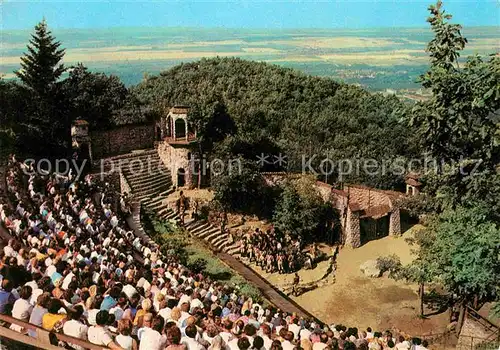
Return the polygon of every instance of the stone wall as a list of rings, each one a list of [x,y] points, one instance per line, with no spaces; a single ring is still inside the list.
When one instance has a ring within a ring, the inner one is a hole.
[[[92,156],[94,160],[125,153],[139,149],[153,148],[155,137],[155,131],[154,126],[151,122],[147,124],[125,125],[110,130],[102,131],[97,130],[90,132],[91,145],[92,151]]]
[[[193,178],[191,170],[192,167],[189,160],[188,161],[190,150],[188,147],[177,145],[171,145],[166,142],[161,142],[158,146],[157,150],[160,158],[164,164],[170,171],[172,175],[172,182],[173,186],[177,187],[179,186],[178,179],[178,169],[184,169],[185,177],[185,187],[191,188],[195,185],[197,185],[193,183]]]
[[[401,214],[399,209],[392,209],[394,210],[390,213],[389,230],[389,235],[394,236],[400,235],[402,233],[401,230]]]
[[[347,214],[347,218],[344,224],[341,217],[341,221],[342,225],[344,225],[346,241],[345,244],[350,246],[356,248],[361,246],[360,221],[360,211],[353,211],[348,207]]]

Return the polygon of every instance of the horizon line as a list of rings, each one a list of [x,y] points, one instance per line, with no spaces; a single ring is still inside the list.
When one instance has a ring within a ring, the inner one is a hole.
[[[323,30],[327,31],[332,30],[355,30],[359,31],[380,30],[395,29],[393,30],[410,29],[415,29],[430,30],[430,26],[394,26],[372,27],[292,27],[280,28],[250,27],[205,27],[183,26],[120,26],[98,27],[51,27],[49,22],[48,24],[49,30],[75,30],[79,31],[90,30],[103,30],[138,29],[170,29],[193,30],[216,30],[231,31],[236,30],[259,31],[289,31],[312,30]],[[471,28],[479,29],[480,28],[500,28],[500,25],[471,25],[467,26],[462,26],[462,31]],[[1,28],[0,32],[13,32],[17,31],[21,32],[33,30],[36,24],[32,26],[34,27],[18,29]]]

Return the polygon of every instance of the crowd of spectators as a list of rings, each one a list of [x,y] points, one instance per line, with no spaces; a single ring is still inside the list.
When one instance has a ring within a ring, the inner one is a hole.
[[[170,350],[299,350],[403,349],[426,350],[426,343],[416,339],[411,340],[388,331],[381,333],[335,325],[328,326],[313,320],[286,313],[270,305],[262,305],[243,295],[237,289],[192,272],[171,257],[163,255],[154,244],[148,245],[128,230],[123,218],[129,211],[126,197],[120,199],[104,185],[87,175],[83,181],[49,174],[35,174],[30,166],[10,158],[7,173],[7,187],[10,200],[0,204],[0,221],[6,232],[12,237],[0,251],[0,312],[55,333],[61,333],[111,349]],[[257,242],[260,250],[276,259],[271,265],[284,271],[297,268],[290,254],[300,248],[300,242],[287,242],[271,232],[257,236],[249,242]],[[13,323],[10,329],[36,337],[38,333]],[[80,345],[69,342],[63,346],[80,350]],[[252,249],[251,256],[256,259],[257,255]],[[277,263],[281,255],[283,263]]]

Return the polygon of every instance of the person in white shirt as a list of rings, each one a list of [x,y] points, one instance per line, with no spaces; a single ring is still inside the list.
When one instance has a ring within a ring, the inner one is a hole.
[[[189,303],[186,302],[182,304],[180,308],[181,312],[181,315],[178,321],[179,325],[184,328],[184,324],[187,319],[192,316],[189,314],[189,310],[190,306]]]
[[[320,342],[315,342],[313,345],[313,350],[322,350],[327,347],[328,337],[325,333],[322,333],[320,336]]]
[[[296,347],[295,346],[292,342],[294,338],[294,333],[288,330],[284,337],[285,340],[282,343],[282,349],[285,350],[292,350]]]
[[[21,297],[15,301],[13,306],[12,313],[12,317],[20,320],[28,323],[33,307],[30,303],[30,300],[32,292],[32,288],[26,285],[21,288],[19,295]],[[22,332],[23,327],[13,324],[9,328],[18,332]]]
[[[63,334],[84,340],[87,340],[87,335],[88,327],[80,321],[81,316],[82,316],[84,311],[82,305],[77,305],[68,311],[70,320],[65,322],[63,326]],[[75,344],[68,344],[73,348],[77,350],[83,350],[82,347]]]
[[[409,342],[402,336],[399,336],[398,341],[396,345],[396,349],[401,350],[409,350],[411,346]]]
[[[127,285],[123,286],[122,290],[129,299],[129,300],[131,299],[133,295],[137,293],[137,289],[133,286],[130,284],[125,284]]]
[[[163,300],[160,304],[159,306],[159,310],[158,314],[163,317],[165,321],[169,320],[171,317],[172,309],[168,307],[168,302],[167,300]]]
[[[291,324],[288,326],[288,330],[292,332],[294,335],[294,339],[298,339],[299,333],[301,329],[301,328],[298,324],[299,319],[296,316],[293,320],[292,324]]]
[[[75,276],[75,274],[71,271],[64,277],[61,288],[64,290],[67,290],[69,285],[72,281]]]
[[[425,340],[421,341],[421,339],[417,338],[416,337],[415,345],[417,345],[413,348],[416,350],[428,350],[427,345],[428,347],[428,342]]]
[[[123,319],[118,322],[118,331],[119,335],[116,336],[115,341],[122,349],[127,350],[137,350],[138,348],[137,341],[133,338],[131,336],[133,326],[132,322],[128,319]]]
[[[272,333],[271,328],[268,324],[262,324],[260,328],[259,334],[262,339],[263,339],[264,343],[264,348],[267,350],[268,350],[271,348],[272,344],[271,333]]]
[[[223,328],[223,331],[219,333],[226,345],[227,344],[228,344],[230,339],[234,336],[233,335],[231,332],[231,330],[233,326],[233,322],[228,319],[225,319],[222,324]]]
[[[106,346],[114,350],[121,350],[121,348],[114,342],[112,337],[108,331],[105,326],[108,321],[109,315],[108,311],[102,310],[97,313],[96,320],[96,326],[91,326],[88,330],[88,340],[93,344],[101,346]]]
[[[4,247],[4,252],[5,256],[10,257],[16,257],[17,253],[13,248],[12,246],[14,242],[13,238],[8,241],[8,245]]]
[[[127,305],[127,299],[124,297],[119,297],[118,300],[117,304],[109,310],[109,313],[114,315],[115,316],[115,320],[118,321],[122,319],[125,309]]]
[[[190,304],[191,302],[191,298],[192,290],[187,288],[179,300],[178,305],[176,306],[181,307],[182,304],[186,303]]]
[[[204,349],[206,348],[196,341],[196,337],[198,332],[196,326],[194,325],[190,325],[186,327],[185,332],[186,336],[181,339],[181,341],[187,348],[187,350],[206,350]]]
[[[374,335],[371,328],[369,326],[366,331],[366,335],[365,339],[369,340],[374,338]]]
[[[196,291],[193,295],[193,299],[191,300],[190,307],[190,312],[193,312],[194,309],[197,308],[203,309],[204,305],[202,301],[198,298],[201,298],[200,294],[197,292]]]
[[[145,327],[140,337],[139,350],[160,350],[164,349],[166,342],[166,336],[162,334],[162,332],[164,325],[164,321],[161,316],[157,315],[153,319],[151,323],[151,328]]]

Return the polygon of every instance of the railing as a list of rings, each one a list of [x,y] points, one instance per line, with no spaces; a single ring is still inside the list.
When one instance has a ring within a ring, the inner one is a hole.
[[[188,134],[182,137],[178,137],[168,136],[164,138],[165,141],[169,143],[178,144],[182,144],[192,142],[196,140],[196,135],[193,133],[188,133]]]
[[[61,348],[53,345],[50,339],[52,338],[69,344],[77,345],[85,349],[94,350],[103,350],[109,348],[99,346],[75,337],[53,332],[50,332],[42,328],[32,324],[18,320],[12,317],[5,315],[0,315],[0,320],[8,324],[15,324],[20,326],[27,330],[31,330],[36,332],[37,337],[33,338],[25,334],[11,330],[5,326],[0,327],[0,336],[20,343],[38,348],[53,350],[57,350]]]
[[[489,339],[485,339],[480,337],[466,336],[460,336],[459,342],[453,349],[460,350],[495,350],[499,349],[500,343],[499,341]]]

